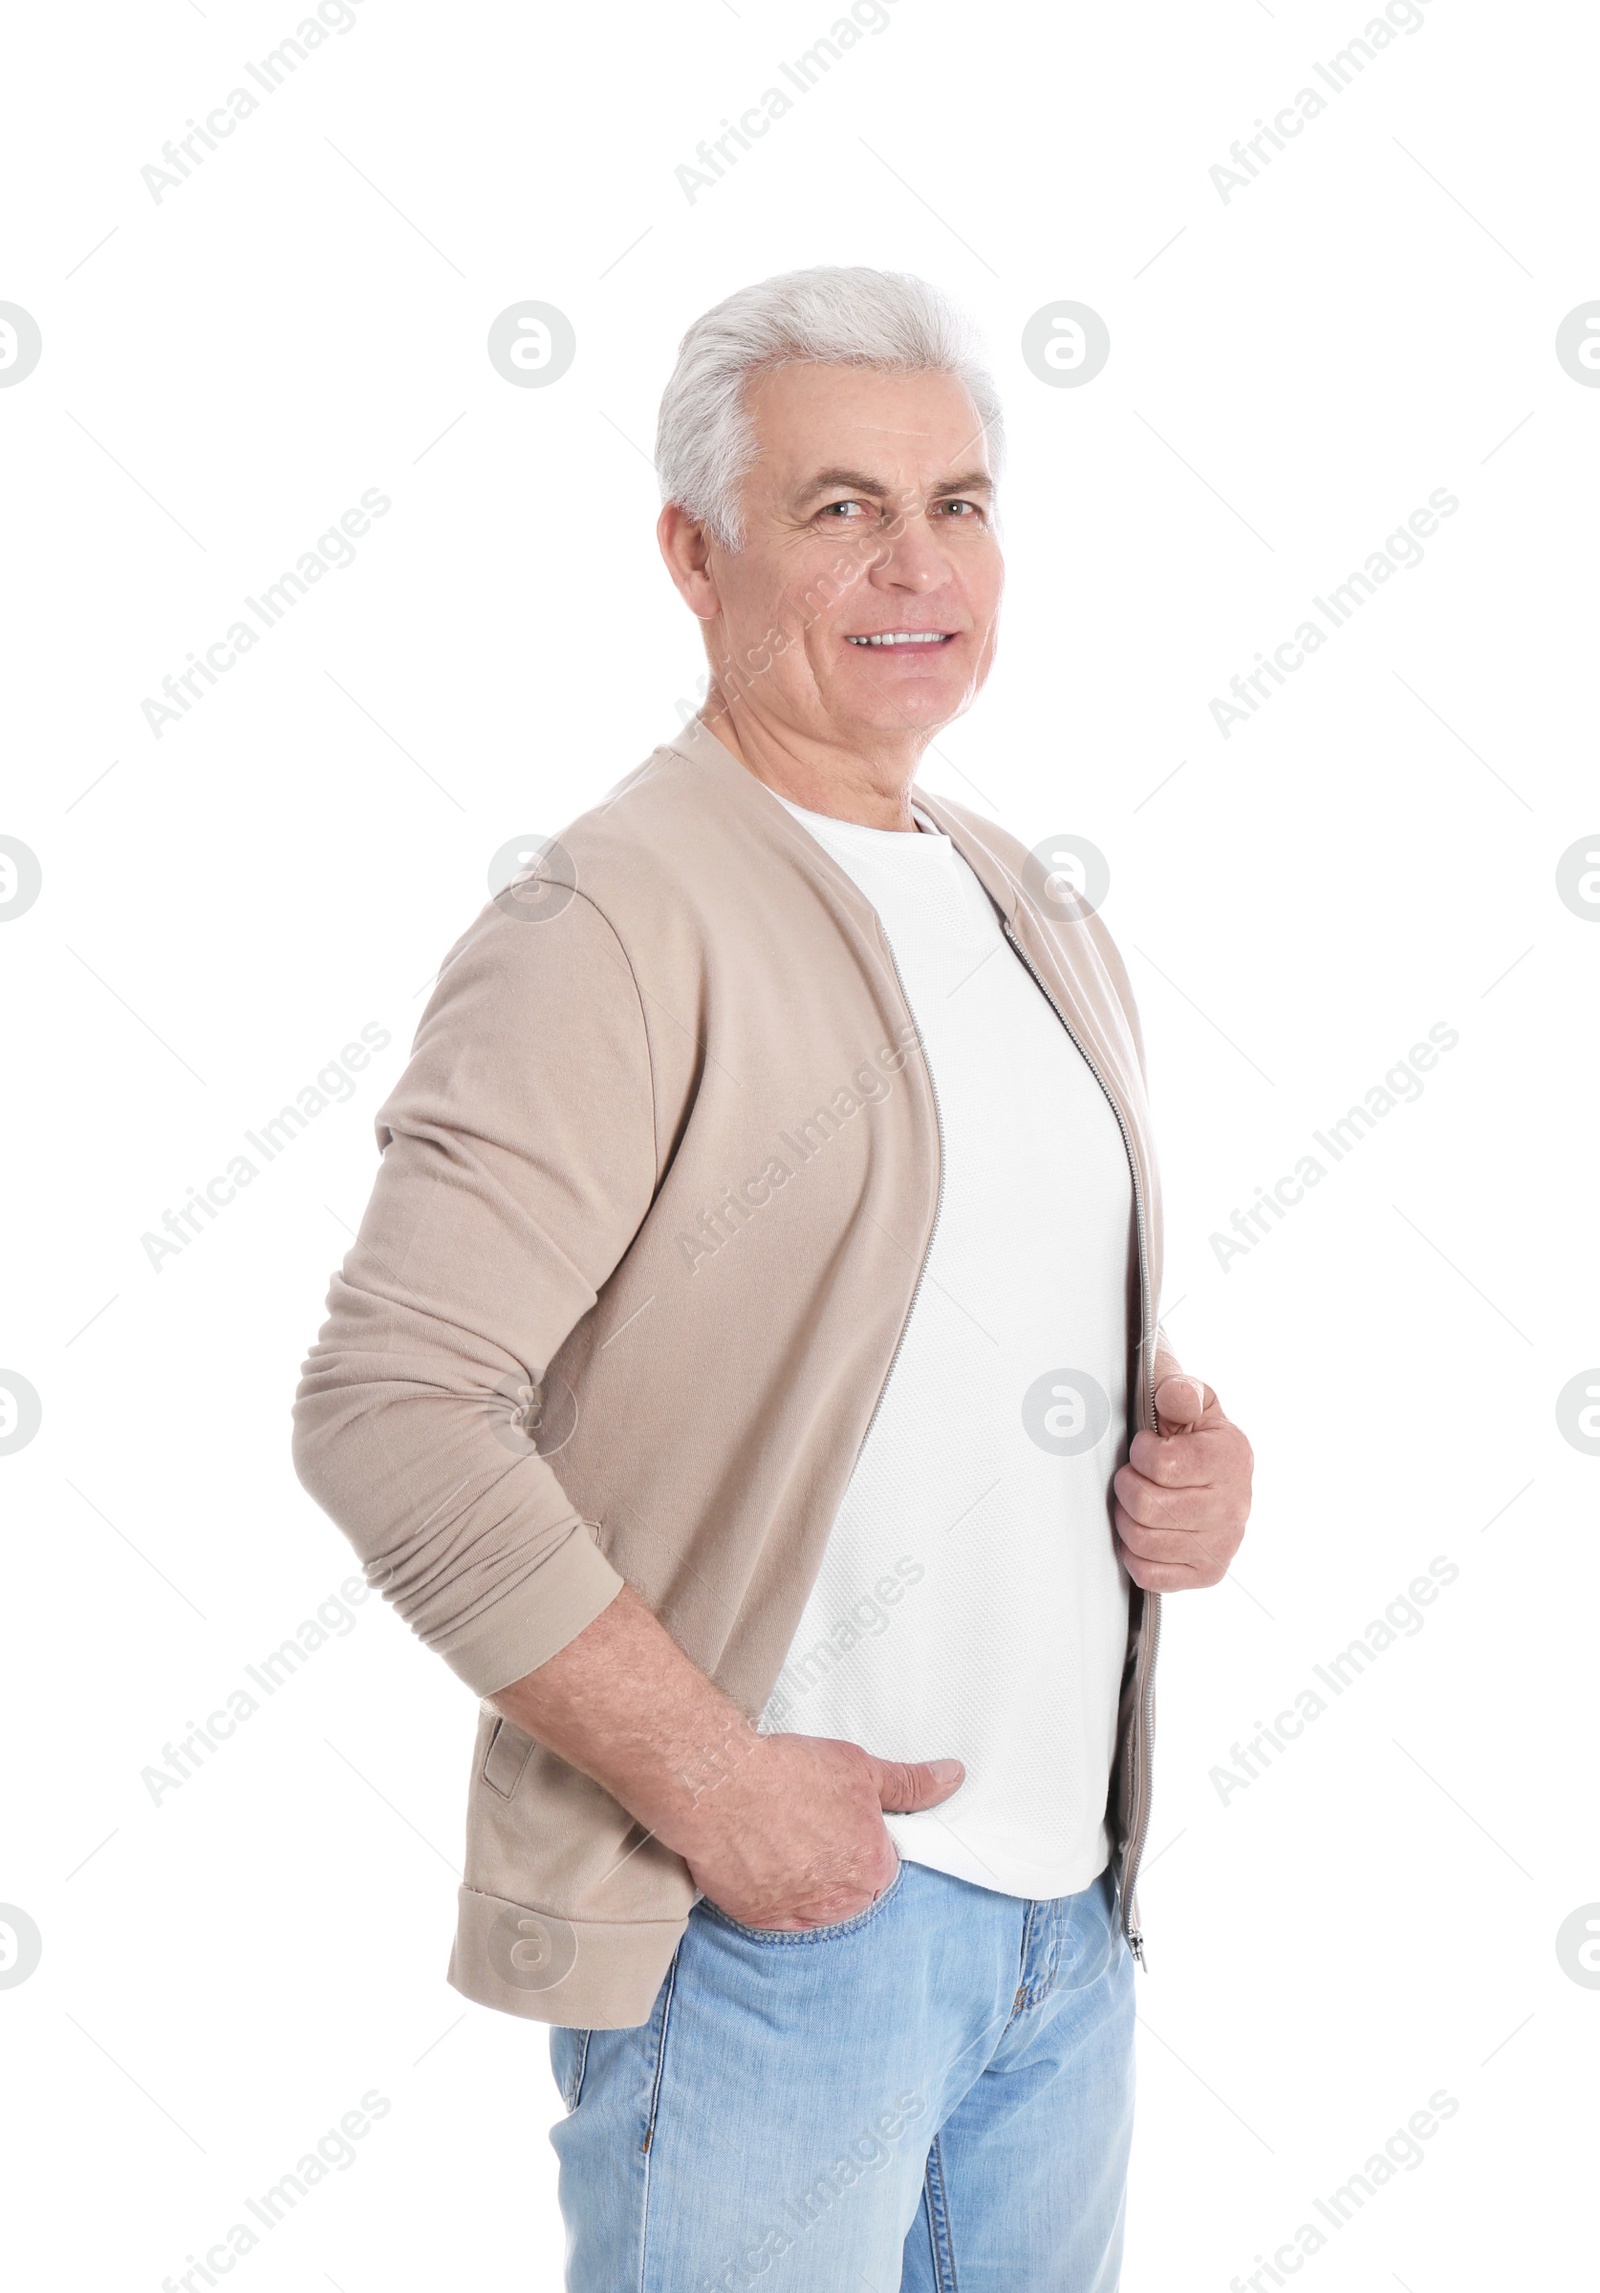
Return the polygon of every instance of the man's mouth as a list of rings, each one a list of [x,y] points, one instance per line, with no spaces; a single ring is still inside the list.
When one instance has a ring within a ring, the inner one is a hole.
[[[951,641],[955,632],[925,631],[900,631],[846,636],[852,645],[882,647],[913,645],[939,645]]]

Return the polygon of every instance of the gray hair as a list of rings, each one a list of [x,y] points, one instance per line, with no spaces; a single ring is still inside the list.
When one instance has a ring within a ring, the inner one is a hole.
[[[662,397],[655,455],[663,501],[681,504],[724,548],[737,550],[745,539],[737,489],[758,454],[754,425],[745,404],[747,385],[756,375],[786,363],[809,362],[854,366],[882,372],[944,372],[965,386],[987,439],[992,469],[998,478],[1003,436],[1000,401],[970,322],[939,290],[913,275],[865,268],[821,266],[778,275],[737,291],[696,320],[681,341],[676,365]]]

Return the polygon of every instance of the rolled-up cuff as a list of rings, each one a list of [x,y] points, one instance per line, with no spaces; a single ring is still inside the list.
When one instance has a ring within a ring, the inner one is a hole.
[[[530,2020],[568,2027],[615,2029],[639,2027],[650,2020],[659,1990],[684,1931],[694,1890],[686,1874],[682,1878],[683,1915],[660,1920],[620,1923],[574,1922],[463,1886],[459,1892],[458,1926],[446,1979],[469,2000]]]
[[[578,1521],[567,1539],[520,1585],[445,1638],[430,1643],[479,1698],[491,1696],[524,1677],[562,1649],[609,1606],[626,1581],[600,1551],[589,1523]]]

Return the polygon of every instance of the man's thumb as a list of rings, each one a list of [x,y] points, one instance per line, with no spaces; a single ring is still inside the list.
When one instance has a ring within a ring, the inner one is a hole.
[[[1189,1375],[1176,1373],[1163,1379],[1154,1396],[1159,1426],[1164,1433],[1171,1434],[1193,1430],[1201,1420],[1206,1408],[1205,1389],[1200,1380]]]
[[[948,1798],[964,1782],[965,1772],[962,1762],[949,1757],[919,1763],[874,1761],[881,1805],[885,1812],[910,1813],[936,1805]]]

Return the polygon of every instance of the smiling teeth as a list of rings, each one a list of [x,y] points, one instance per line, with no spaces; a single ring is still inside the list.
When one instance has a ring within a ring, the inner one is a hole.
[[[848,642],[859,645],[886,646],[943,642],[948,632],[911,632],[864,636],[850,636]]]

